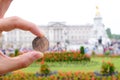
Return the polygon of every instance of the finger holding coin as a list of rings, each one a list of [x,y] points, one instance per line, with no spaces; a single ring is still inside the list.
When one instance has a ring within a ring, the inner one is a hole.
[[[32,42],[33,49],[37,51],[43,52],[47,51],[49,47],[49,43],[48,39],[44,36],[45,37],[36,37]]]

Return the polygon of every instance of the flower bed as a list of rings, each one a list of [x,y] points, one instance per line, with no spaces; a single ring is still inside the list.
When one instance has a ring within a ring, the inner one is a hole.
[[[75,51],[77,52],[57,52],[45,53],[43,58],[44,58],[45,61],[50,62],[55,62],[68,61],[68,62],[73,61],[90,61],[90,56],[86,54],[84,54],[84,55],[79,52]],[[38,61],[39,61],[39,60],[38,59]]]
[[[14,72],[12,73],[1,77],[1,80],[120,80],[120,73],[117,74],[119,75],[113,76],[115,75],[108,76],[104,77],[106,76],[100,77],[95,75],[94,72],[90,72],[86,73],[78,71],[76,72],[63,72],[59,71],[58,74],[45,77],[39,77],[34,75],[36,74],[32,73],[28,73],[18,72]]]

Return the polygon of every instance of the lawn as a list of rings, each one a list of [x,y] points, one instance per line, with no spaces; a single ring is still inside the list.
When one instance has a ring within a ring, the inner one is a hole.
[[[79,71],[89,72],[93,71],[91,72],[95,71],[99,71],[101,66],[102,61],[105,60],[103,61],[108,61],[113,62],[117,71],[120,71],[120,58],[116,58],[104,57],[92,57],[90,62],[74,62],[76,61],[72,62],[68,62],[70,63],[64,62],[46,62],[49,66],[52,72],[53,71],[65,71],[63,72],[72,71],[72,72]],[[29,66],[29,67],[22,69],[22,71],[27,72],[25,73],[30,72],[35,73],[39,71],[40,69],[40,63],[36,62],[38,63],[34,63]]]

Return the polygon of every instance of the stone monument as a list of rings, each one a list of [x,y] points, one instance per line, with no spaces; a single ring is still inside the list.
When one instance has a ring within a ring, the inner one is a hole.
[[[97,53],[98,54],[103,54],[104,52],[104,50],[102,42],[102,38],[101,36],[98,40]]]

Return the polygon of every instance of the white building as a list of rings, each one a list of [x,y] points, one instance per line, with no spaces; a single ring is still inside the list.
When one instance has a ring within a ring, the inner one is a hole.
[[[64,46],[69,44],[70,45],[78,45],[86,43],[96,43],[98,41],[99,37],[102,37],[104,43],[109,40],[106,33],[104,24],[102,22],[102,16],[101,18],[100,13],[98,7],[96,7],[97,12],[96,13],[95,17],[94,18],[94,22],[93,24],[77,25],[66,25],[66,23],[64,22],[51,22],[47,25],[39,25],[40,29],[42,29],[45,34],[45,35],[48,39],[50,43],[50,46],[53,47],[58,42],[59,42]],[[27,32],[20,30],[12,30],[14,31],[7,32],[3,37],[2,44],[3,42],[3,48],[12,47],[17,48],[21,47],[32,48],[32,41],[35,37],[36,36],[30,33],[31,32]]]
[[[23,47],[30,48],[33,46],[29,43],[32,43],[32,39],[34,39],[35,35],[34,35],[31,33],[27,31],[24,31],[16,29],[16,30],[11,31],[9,32],[5,32],[3,36],[1,37],[3,37],[2,44],[3,42],[2,48],[18,48]]]

